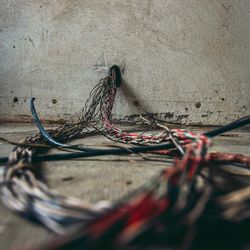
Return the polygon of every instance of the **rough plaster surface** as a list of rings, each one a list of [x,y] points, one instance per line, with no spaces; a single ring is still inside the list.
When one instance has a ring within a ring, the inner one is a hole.
[[[125,83],[119,93],[114,110],[116,114],[123,116],[147,111],[157,113],[163,119],[185,123],[222,124],[249,113],[250,105],[250,0],[147,0],[87,0],[83,1],[77,0],[0,0],[0,120],[26,120],[30,118],[28,103],[29,97],[34,96],[37,100],[37,107],[41,118],[51,120],[68,119],[77,115],[94,84],[104,75],[102,69],[115,63],[123,67]]]

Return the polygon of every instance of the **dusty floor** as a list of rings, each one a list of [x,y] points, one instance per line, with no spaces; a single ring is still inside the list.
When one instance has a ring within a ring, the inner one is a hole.
[[[143,161],[140,157],[136,156],[129,157],[123,156],[107,156],[91,158],[83,160],[45,163],[43,166],[44,173],[48,184],[51,188],[55,189],[61,194],[78,197],[93,202],[104,200],[116,200],[140,186],[157,173],[161,169],[165,167],[167,163],[163,163],[148,161]],[[28,242],[44,240],[51,233],[41,227],[33,225],[10,212],[0,203],[0,249],[15,249],[22,246]],[[250,132],[249,128],[235,131],[218,137],[213,140],[213,144],[212,151],[217,151],[244,154],[250,156],[250,150],[249,144],[250,140]],[[0,124],[0,136],[14,141],[18,141],[29,135],[36,133],[37,129],[33,125],[27,124]],[[86,145],[101,145],[113,143],[101,136],[95,136],[87,138],[73,141],[76,143],[82,142]],[[7,156],[14,146],[1,142],[0,141],[0,156]],[[192,130],[201,131],[201,128],[191,128]]]

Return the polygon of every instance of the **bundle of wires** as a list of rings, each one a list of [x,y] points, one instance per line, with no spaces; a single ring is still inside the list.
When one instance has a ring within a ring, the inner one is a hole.
[[[56,233],[64,235],[54,238],[50,241],[37,246],[32,246],[31,249],[146,249],[152,246],[167,249],[210,249],[213,241],[219,246],[237,249],[246,248],[250,242],[247,231],[250,227],[250,173],[248,168],[250,164],[250,157],[241,155],[218,153],[209,153],[208,149],[211,145],[211,138],[219,134],[250,123],[250,117],[243,118],[224,127],[201,134],[197,134],[181,129],[169,129],[155,121],[155,125],[163,129],[163,133],[129,133],[115,127],[112,123],[112,110],[117,90],[122,80],[119,67],[115,65],[110,68],[108,76],[100,81],[93,89],[84,107],[79,121],[75,123],[68,123],[48,132],[44,129],[35,110],[34,99],[31,100],[31,109],[34,120],[40,130],[39,134],[24,140],[22,144],[14,148],[4,168],[4,177],[1,183],[1,198],[4,204],[14,212],[30,220],[41,224]],[[76,198],[62,196],[51,190],[35,176],[36,163],[40,161],[64,160],[74,158],[113,154],[130,154],[144,152],[165,157],[171,157],[175,160],[172,166],[168,166],[155,177],[136,191],[109,207],[98,204],[88,204]],[[128,148],[99,149],[86,147],[82,145],[70,145],[63,142],[94,132],[104,134],[114,140],[132,145]],[[48,155],[41,149],[41,145],[47,145],[60,149],[66,149],[73,152]],[[237,170],[232,173],[224,170],[229,166]],[[234,246],[228,236],[234,235]],[[214,232],[215,228],[221,230],[220,234]]]

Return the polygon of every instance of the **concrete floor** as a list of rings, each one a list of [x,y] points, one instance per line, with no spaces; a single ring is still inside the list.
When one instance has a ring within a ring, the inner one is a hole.
[[[166,163],[155,162],[151,161],[144,161],[138,156],[126,157],[128,156],[107,156],[103,157],[98,157],[81,160],[45,163],[43,166],[44,173],[48,184],[51,188],[55,189],[61,194],[69,196],[74,196],[92,202],[103,200],[115,201],[140,186],[153,176],[161,169],[165,167]],[[15,249],[28,243],[42,240],[47,238],[51,233],[41,227],[33,225],[8,211],[3,205],[0,205],[0,249]],[[213,144],[212,151],[217,151],[244,154],[250,156],[250,149],[249,145],[250,139],[250,132],[249,128],[235,131],[218,137],[213,140]],[[32,124],[0,124],[0,136],[14,141],[18,141],[29,135],[36,133],[37,129]],[[74,143],[83,143],[86,145],[97,145],[102,146],[108,143],[113,144],[109,140],[101,136],[93,136],[91,137],[74,141]],[[7,156],[13,147],[13,146],[2,142],[0,145],[0,156]],[[203,131],[202,128],[188,128],[195,131]]]

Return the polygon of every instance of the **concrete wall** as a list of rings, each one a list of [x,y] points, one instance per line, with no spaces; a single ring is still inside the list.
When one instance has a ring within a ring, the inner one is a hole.
[[[104,75],[103,69],[115,63],[123,67],[125,83],[119,94],[114,111],[119,115],[137,114],[145,110],[156,113],[163,119],[185,123],[222,124],[250,113],[250,0],[96,0],[0,0],[0,120],[24,121],[30,118],[28,101],[31,96],[37,97],[37,108],[41,117],[49,120],[68,119],[80,111],[92,86]]]

